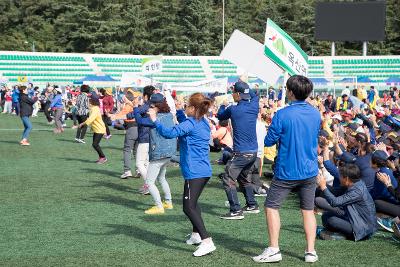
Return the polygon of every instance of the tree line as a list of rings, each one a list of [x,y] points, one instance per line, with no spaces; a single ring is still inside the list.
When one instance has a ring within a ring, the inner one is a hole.
[[[45,52],[106,53],[117,54],[153,54],[176,55],[219,55],[223,42],[222,34],[223,0],[56,0],[1,0],[0,5],[0,50],[30,51],[34,41],[36,51]],[[315,0],[225,0],[225,43],[234,29],[238,29],[264,43],[265,26],[266,20],[270,18],[291,35],[309,55],[319,56],[330,55],[330,42],[314,41],[314,16]],[[398,0],[387,0],[386,40],[382,42],[371,42],[368,51],[370,55],[400,54],[400,4]],[[336,46],[337,55],[361,55],[362,43],[338,42]]]

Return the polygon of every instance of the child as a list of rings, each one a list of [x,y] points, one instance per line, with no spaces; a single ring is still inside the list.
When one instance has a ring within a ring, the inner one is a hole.
[[[5,98],[4,109],[2,113],[11,113],[12,111],[12,100],[11,91],[8,89],[6,89]]]
[[[98,164],[103,164],[107,162],[107,159],[104,154],[99,144],[102,138],[106,131],[105,127],[100,110],[100,103],[99,99],[96,95],[92,95],[89,101],[90,106],[89,117],[86,121],[80,124],[79,127],[81,128],[87,125],[88,126],[90,125],[93,132],[93,140],[92,147],[95,149],[99,156],[99,159],[95,162]]]
[[[337,214],[331,211],[322,213],[322,222],[324,227],[331,231],[338,232],[355,241],[366,239],[373,235],[377,231],[374,201],[370,195],[365,184],[360,178],[360,171],[357,165],[348,163],[339,167],[340,179],[341,186],[347,189],[341,196],[334,196],[327,187],[325,179],[319,173],[317,180],[318,185],[323,192],[324,196],[331,206],[341,208],[345,213]]]
[[[29,135],[32,129],[32,125],[29,119],[29,118],[32,114],[33,110],[33,106],[37,100],[37,98],[32,99],[28,97],[28,90],[26,86],[22,86],[19,88],[20,94],[19,92],[20,97],[19,100],[20,112],[20,116],[24,126],[24,130],[20,144],[23,146],[29,146],[30,144],[28,141]]]

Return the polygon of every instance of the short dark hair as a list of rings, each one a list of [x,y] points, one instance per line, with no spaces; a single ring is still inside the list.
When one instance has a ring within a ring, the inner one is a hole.
[[[313,90],[313,84],[309,78],[299,75],[295,75],[293,76],[292,76],[287,80],[286,85],[287,89],[292,92],[297,100],[305,100],[310,94]]]
[[[143,89],[143,96],[147,96],[148,98],[149,100],[151,96],[154,92],[156,90],[154,86],[150,85],[146,86]]]
[[[360,177],[361,175],[359,167],[355,164],[351,163],[347,163],[339,167],[339,171],[341,178],[349,178],[352,182],[356,182],[360,180]]]
[[[387,161],[383,159],[375,157],[372,157],[371,160],[371,162],[379,168],[387,167]]]
[[[82,85],[80,89],[81,92],[89,93],[90,89],[88,85]]]

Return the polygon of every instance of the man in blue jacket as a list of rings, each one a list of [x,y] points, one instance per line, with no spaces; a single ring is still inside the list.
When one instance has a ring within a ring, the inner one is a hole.
[[[318,174],[318,155],[317,151],[318,141],[321,119],[319,111],[310,105],[305,101],[313,89],[313,84],[309,79],[303,76],[296,75],[289,78],[286,84],[288,101],[291,102],[288,106],[278,111],[274,116],[265,139],[265,146],[268,147],[278,144],[278,153],[275,162],[274,177],[271,184],[265,204],[265,211],[267,219],[269,238],[269,247],[260,255],[252,258],[257,262],[277,262],[283,260],[279,248],[278,240],[279,242],[280,222],[279,209],[284,200],[292,190],[297,189],[300,199],[300,206],[303,217],[303,221],[307,244],[306,248],[305,257],[305,262],[314,262],[319,260],[314,248],[316,233],[316,221],[314,213],[314,202],[316,186],[316,177]]]
[[[258,115],[259,105],[259,98],[250,89],[248,84],[242,81],[239,81],[234,84],[233,93],[234,101],[238,103],[236,106],[231,106],[221,105],[217,115],[219,121],[231,119],[233,134],[233,158],[227,164],[225,171],[222,177],[224,187],[230,206],[230,212],[220,217],[223,219],[244,219],[243,213],[259,213],[259,209],[255,199],[252,184],[248,177],[249,172],[256,159],[258,148],[256,130],[256,123]],[[241,209],[237,194],[236,179],[244,189],[243,191],[246,201],[246,206]]]

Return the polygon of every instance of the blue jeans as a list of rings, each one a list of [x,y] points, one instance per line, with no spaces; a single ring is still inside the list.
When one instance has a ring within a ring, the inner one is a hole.
[[[22,122],[24,126],[24,130],[23,132],[22,139],[28,139],[30,133],[32,129],[32,123],[30,121],[29,116],[24,116],[22,117],[21,118]]]
[[[239,211],[241,207],[239,201],[237,194],[236,181],[237,181],[243,189],[243,193],[246,200],[246,205],[252,207],[257,205],[254,195],[253,187],[251,181],[249,173],[252,171],[252,167],[254,163],[257,158],[257,153],[237,153],[233,152],[233,157],[227,164],[225,170],[222,181],[230,206],[230,211],[235,212]]]

